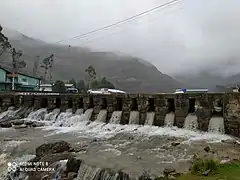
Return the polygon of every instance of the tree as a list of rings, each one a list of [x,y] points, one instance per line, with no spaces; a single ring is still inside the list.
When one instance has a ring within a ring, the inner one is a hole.
[[[92,65],[90,65],[86,70],[85,68],[85,72],[88,74],[89,78],[88,83],[88,88],[91,89],[92,88],[91,85],[94,79],[95,81],[96,77],[96,72]]]
[[[77,83],[75,79],[73,78],[67,82],[70,84],[73,84],[75,88],[77,87]]]
[[[2,32],[3,29],[1,25],[0,26],[0,56],[7,50],[11,48],[11,45],[9,41],[8,40],[8,39]]]
[[[114,85],[109,81],[105,78],[107,77],[104,77],[99,80],[96,80],[92,81],[91,86],[93,89],[101,89],[102,88],[115,89]]]
[[[51,84],[52,78],[52,72],[53,60],[53,56],[55,55],[51,54],[50,56],[42,60],[44,61],[42,62],[43,64],[39,67],[44,68],[44,83],[46,83],[46,79],[48,71],[49,71],[49,80]]]
[[[66,90],[65,83],[63,81],[57,80],[59,81],[56,81],[52,87],[53,92],[60,92],[61,93],[66,92]]]
[[[84,80],[80,80],[79,82],[78,80],[76,87],[77,87],[79,91],[85,91],[86,89],[85,81]]]

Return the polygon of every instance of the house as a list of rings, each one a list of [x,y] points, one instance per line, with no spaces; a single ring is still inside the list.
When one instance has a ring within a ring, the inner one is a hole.
[[[39,91],[50,92],[52,92],[52,84],[40,84],[40,86]]]
[[[38,91],[41,80],[40,78],[32,76],[22,72],[18,72],[15,76],[14,81],[15,90],[20,91]],[[0,66],[0,91],[8,91],[12,90],[12,82],[13,78],[12,75],[11,68]]]
[[[52,92],[52,90],[53,92],[52,87],[54,84],[53,85],[51,84],[40,84],[40,88],[39,91]],[[65,84],[66,90],[67,92],[78,93],[78,89],[75,88],[73,84]]]

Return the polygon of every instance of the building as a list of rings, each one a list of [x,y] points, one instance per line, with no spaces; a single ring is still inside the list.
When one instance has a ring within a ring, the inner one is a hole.
[[[17,73],[14,79],[15,90],[20,91],[39,91],[39,87],[41,80],[40,78],[29,75],[25,73],[20,72],[18,73]],[[0,91],[11,91],[12,89],[12,79],[13,81],[12,75],[11,68],[5,67],[0,66]]]
[[[54,85],[51,84],[40,84],[40,88],[39,91],[50,92],[54,91],[52,89],[52,87]],[[66,91],[69,92],[74,93],[78,93],[78,89],[75,88],[73,84],[65,84]]]
[[[115,89],[101,88],[103,89],[95,90],[88,90],[87,92],[90,94],[125,94],[126,92],[119,90]]]
[[[52,92],[52,84],[40,84],[40,86],[39,91],[50,92]]]
[[[208,91],[208,89],[191,89],[184,88],[180,89],[176,89],[175,94],[188,93],[205,93],[203,92],[207,93]]]

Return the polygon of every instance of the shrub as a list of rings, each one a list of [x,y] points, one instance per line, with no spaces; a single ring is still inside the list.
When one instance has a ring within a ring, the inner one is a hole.
[[[193,163],[193,165],[191,171],[193,174],[202,173],[208,170],[210,170],[212,172],[216,171],[218,167],[219,163],[218,161],[212,158],[207,158],[209,159],[196,159]]]

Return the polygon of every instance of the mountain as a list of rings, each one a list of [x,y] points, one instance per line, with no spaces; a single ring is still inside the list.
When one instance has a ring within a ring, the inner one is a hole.
[[[147,93],[166,92],[172,91],[182,86],[183,85],[167,75],[162,73],[152,64],[142,59],[117,52],[97,52],[84,47],[69,47],[65,45],[51,44],[32,38],[13,30],[8,29],[4,29],[5,35],[9,38],[12,45],[16,48],[23,51],[23,55],[22,58],[27,62],[27,66],[24,71],[32,73],[33,65],[36,60],[36,56],[40,56],[41,61],[52,53],[54,54],[53,77],[54,80],[68,80],[72,78],[77,80],[86,79],[87,75],[84,70],[90,65],[94,67],[99,77],[105,77],[115,85],[119,89],[129,92],[143,92]],[[6,64],[12,63],[10,57],[5,54],[5,56],[0,57],[4,62]],[[43,75],[43,69],[38,68],[38,76]]]

